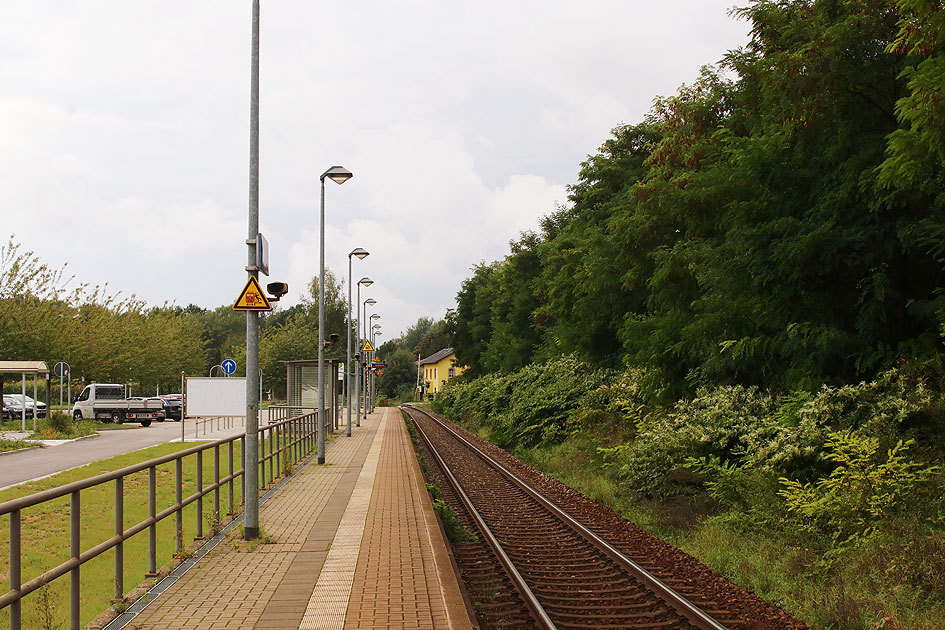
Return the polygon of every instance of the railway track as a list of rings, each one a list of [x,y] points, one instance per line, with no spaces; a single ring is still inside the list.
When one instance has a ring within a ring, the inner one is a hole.
[[[571,505],[567,508],[580,517],[572,517],[533,485],[549,485],[535,482],[534,475],[523,474],[524,464],[481,443],[473,436],[418,408],[405,407],[422,439],[424,449],[437,470],[429,470],[444,498],[464,523],[478,534],[478,541],[452,545],[460,571],[466,581],[480,621],[484,628],[530,628],[553,629],[629,628],[721,630],[806,627],[763,601],[757,624],[746,618],[745,605],[735,605],[731,611],[718,603],[718,596],[707,596],[693,588],[694,576],[681,569],[682,576],[663,569],[660,577],[647,567],[648,554],[665,555],[666,550],[653,548],[628,555],[625,540],[614,540],[612,514],[595,517],[593,511]],[[655,566],[665,565],[666,557],[649,563]],[[747,600],[758,600],[752,594],[744,593]]]

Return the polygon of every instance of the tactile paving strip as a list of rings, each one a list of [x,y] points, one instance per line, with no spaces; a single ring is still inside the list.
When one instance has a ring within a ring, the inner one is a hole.
[[[323,566],[300,625],[300,630],[339,630],[343,627],[373,488],[388,416],[384,413],[382,422],[375,436]]]

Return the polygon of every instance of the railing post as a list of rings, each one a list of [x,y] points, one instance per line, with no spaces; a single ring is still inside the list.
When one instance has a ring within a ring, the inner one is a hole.
[[[243,490],[241,494],[241,505],[245,506],[246,493],[247,493],[246,485],[247,473],[246,475],[247,467],[247,446],[245,437],[241,436],[239,439],[240,443],[240,448],[242,463],[241,469],[243,470],[241,482],[241,486]]]
[[[124,531],[123,524],[124,520],[123,513],[123,477],[117,477],[115,483],[114,532],[116,536],[122,536]],[[115,556],[114,591],[116,600],[123,598],[123,541],[120,539],[115,548]]]
[[[148,577],[156,576],[157,572],[157,564],[156,560],[157,550],[156,522],[152,522],[149,528]],[[152,521],[156,515],[156,466],[151,466],[148,470],[149,475],[148,484],[148,497],[149,517]]]
[[[176,544],[176,549],[180,551],[184,550],[183,541],[183,508],[182,504],[183,498],[183,492],[182,488],[183,482],[183,457],[178,457],[175,461],[175,503],[177,506],[177,510],[175,514]]]
[[[196,477],[197,494],[196,533],[195,540],[203,539],[203,451],[197,452]]]
[[[228,443],[229,477],[229,515],[234,515],[234,480],[233,476],[234,466],[234,443],[232,439]]]
[[[271,484],[274,479],[274,467],[276,463],[273,458],[274,453],[273,446],[275,437],[276,446],[278,443],[278,432],[274,437],[274,429],[270,428],[268,431],[269,435],[269,451],[268,455],[269,467],[269,483]],[[280,431],[279,426],[275,430],[276,432]]]
[[[17,509],[10,512],[9,551],[9,572],[10,590],[18,592],[21,586],[21,511]],[[18,599],[10,604],[10,630],[21,630],[21,600]]]
[[[80,506],[80,491],[76,490],[71,493],[70,510],[70,546],[71,558],[77,562],[81,553],[80,542],[81,521]],[[70,573],[71,582],[70,589],[70,630],[80,630],[80,568],[78,564]]]
[[[214,492],[214,523],[218,525],[221,521],[220,512],[220,491],[219,487],[220,477],[220,454],[219,445],[214,445],[214,483],[215,487]]]

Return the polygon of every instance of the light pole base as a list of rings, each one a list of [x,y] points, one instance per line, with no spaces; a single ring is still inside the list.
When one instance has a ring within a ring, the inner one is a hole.
[[[324,456],[321,456],[317,457],[317,462],[319,465],[323,465],[325,462],[325,458]]]
[[[256,540],[259,536],[259,532],[258,528],[244,527],[243,538],[246,541]]]

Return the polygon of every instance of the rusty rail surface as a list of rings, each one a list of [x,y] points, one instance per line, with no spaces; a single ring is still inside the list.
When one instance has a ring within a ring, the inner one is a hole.
[[[444,431],[509,483],[529,497],[541,508],[534,518],[536,523],[546,518],[563,524],[629,575],[658,600],[678,614],[685,626],[705,630],[727,630],[721,624],[674,590],[560,508],[511,471],[432,414],[413,406],[404,406],[412,414],[420,414]],[[548,630],[558,627],[546,609],[545,605],[533,590],[535,585],[527,583],[511,558],[512,554],[492,531],[482,515],[438,451],[432,439],[420,425],[416,424],[418,432],[475,523],[506,569],[510,580],[532,613],[538,627]],[[533,543],[525,554],[516,554],[532,562],[537,558],[538,543]],[[567,627],[576,622],[572,619],[568,619]],[[571,576],[572,581],[578,581],[578,576]],[[547,591],[547,584],[542,584],[542,590]],[[592,599],[588,589],[588,599]]]

